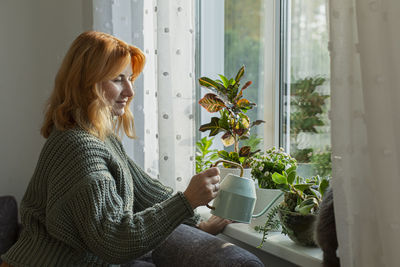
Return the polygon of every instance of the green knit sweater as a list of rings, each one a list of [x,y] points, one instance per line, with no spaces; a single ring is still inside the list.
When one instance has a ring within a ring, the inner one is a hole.
[[[120,141],[114,135],[103,141],[80,129],[63,131],[54,131],[47,140],[40,155],[38,163],[21,203],[21,218],[23,230],[18,241],[1,259],[13,266],[101,266],[126,263],[153,249],[167,237],[180,223],[196,224],[198,219],[181,191],[173,195],[171,189],[152,179],[127,156]]]

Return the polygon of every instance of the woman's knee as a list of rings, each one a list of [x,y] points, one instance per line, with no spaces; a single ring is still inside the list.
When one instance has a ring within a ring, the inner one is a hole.
[[[189,266],[193,267],[198,266],[236,266],[257,267],[264,266],[262,262],[253,254],[239,247],[200,230],[186,225],[181,225],[157,248],[153,252],[153,261],[158,266]]]

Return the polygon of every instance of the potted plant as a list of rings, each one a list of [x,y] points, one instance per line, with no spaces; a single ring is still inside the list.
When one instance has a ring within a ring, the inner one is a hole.
[[[255,153],[250,164],[251,168],[251,175],[258,185],[256,188],[257,199],[254,212],[256,214],[262,211],[270,203],[274,200],[277,201],[269,207],[273,208],[278,205],[283,199],[281,191],[272,178],[273,173],[278,173],[280,174],[285,171],[294,166],[298,166],[296,160],[293,158],[281,148],[272,147],[264,152]],[[252,219],[250,226],[254,228],[254,227],[265,223],[268,215],[266,214]],[[276,199],[277,195],[281,195],[281,198]]]
[[[270,211],[264,226],[255,229],[263,234],[262,240],[260,246],[265,242],[268,233],[271,229],[275,229],[281,225],[283,234],[287,234],[291,240],[301,245],[310,246],[316,246],[314,239],[314,225],[324,193],[329,186],[329,179],[316,176],[305,179],[297,175],[295,165],[287,170],[281,173],[283,174],[275,173],[271,176],[273,180],[284,193],[284,201]],[[277,213],[279,217],[279,223],[275,217]]]
[[[264,122],[265,121],[259,120],[251,122],[249,117],[245,113],[256,105],[243,97],[245,89],[251,85],[251,81],[247,82],[240,88],[240,81],[246,71],[243,65],[234,78],[229,79],[222,75],[219,75],[220,79],[214,80],[207,77],[203,77],[199,78],[199,84],[204,87],[208,88],[211,92],[206,94],[199,100],[199,104],[210,113],[219,113],[219,116],[212,117],[210,122],[200,126],[199,131],[204,132],[209,131],[209,137],[215,136],[220,133],[223,133],[221,137],[222,144],[226,147],[233,146],[233,151],[229,152],[225,150],[218,151],[218,156],[222,159],[234,162],[241,164],[243,168],[249,168],[252,154],[253,155],[260,150],[252,151],[250,146],[240,146],[240,141],[249,138],[251,128]],[[224,163],[224,168],[236,168],[235,166]],[[222,171],[221,169],[221,178],[224,178]]]

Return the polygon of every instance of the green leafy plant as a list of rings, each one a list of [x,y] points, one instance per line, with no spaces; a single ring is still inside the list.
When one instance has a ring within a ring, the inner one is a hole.
[[[325,192],[329,186],[329,178],[320,178],[318,175],[311,178],[303,178],[297,175],[296,170],[296,166],[293,166],[279,174],[275,172],[272,176],[273,181],[276,183],[278,188],[284,192],[284,201],[280,203],[276,209],[272,209],[268,214],[268,218],[264,226],[259,226],[254,229],[257,231],[262,232],[263,237],[259,246],[260,248],[265,241],[268,233],[271,229],[277,229],[278,227],[273,222],[274,219],[279,211],[280,210],[288,211],[304,215],[311,214],[317,214],[319,210],[319,206]],[[291,230],[286,228],[281,222],[282,234],[288,234]]]
[[[260,188],[273,189],[277,189],[277,184],[273,181],[272,176],[275,173],[281,173],[286,170],[292,167],[297,165],[297,161],[287,153],[286,154],[283,148],[278,148],[274,147],[269,149],[262,153],[257,153],[253,156],[250,164],[252,177],[258,181],[258,185]]]
[[[285,194],[285,199],[280,205],[280,207],[286,208],[290,211],[294,212],[298,212],[302,214],[313,214],[317,213],[320,203],[325,192],[329,185],[329,179],[325,178],[320,178],[320,176],[315,176],[311,178],[306,178],[306,179],[296,175],[296,167],[294,166],[285,171],[280,174],[275,172],[272,176],[273,181],[277,184],[278,188],[282,190]]]
[[[202,172],[203,171],[210,167],[210,166],[213,162],[219,158],[216,149],[210,149],[211,146],[214,138],[210,138],[204,137],[202,139],[196,142],[196,173]]]
[[[209,131],[209,137],[215,136],[219,133],[223,133],[221,140],[224,146],[227,147],[234,145],[234,151],[230,152],[224,150],[218,151],[219,157],[223,159],[241,164],[245,168],[249,166],[251,156],[260,151],[251,151],[251,146],[244,146],[240,147],[239,142],[249,138],[251,128],[264,122],[261,120],[257,120],[251,123],[249,118],[246,114],[247,111],[252,109],[256,104],[251,102],[243,97],[244,90],[252,84],[251,80],[247,82],[240,88],[240,81],[243,76],[246,68],[242,66],[234,78],[229,79],[223,75],[219,75],[220,79],[214,80],[207,77],[201,77],[199,80],[200,85],[209,89],[212,93],[207,93],[203,98],[199,100],[199,104],[209,112],[214,113],[219,112],[220,117],[212,117],[209,123],[201,125],[199,130],[203,132]],[[224,167],[235,167],[228,164],[224,163]]]

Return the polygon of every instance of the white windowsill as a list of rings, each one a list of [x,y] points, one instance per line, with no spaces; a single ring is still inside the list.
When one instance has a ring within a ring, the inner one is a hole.
[[[275,256],[299,266],[316,267],[322,267],[322,253],[321,249],[301,246],[296,244],[287,237],[279,232],[272,232],[268,234],[267,239],[262,248],[258,249],[267,253]],[[232,223],[234,224],[227,225],[222,234],[229,237],[240,241],[254,248],[256,248],[260,243],[263,234],[257,232],[247,224],[241,223]],[[210,211],[207,207],[197,207],[197,211],[205,220],[211,216]]]

